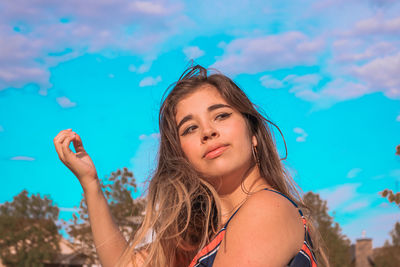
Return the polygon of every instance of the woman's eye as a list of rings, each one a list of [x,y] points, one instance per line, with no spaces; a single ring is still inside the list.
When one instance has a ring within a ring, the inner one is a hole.
[[[182,136],[186,135],[186,134],[190,133],[196,129],[198,127],[194,125],[192,126],[188,126],[190,127],[186,128],[182,134]]]
[[[224,119],[229,117],[232,113],[220,113],[222,114],[218,114],[216,117],[216,119]]]

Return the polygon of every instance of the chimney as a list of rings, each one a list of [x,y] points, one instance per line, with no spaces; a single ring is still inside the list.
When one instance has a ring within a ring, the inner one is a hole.
[[[372,244],[372,239],[370,238],[365,238],[365,233],[363,230],[363,233],[362,238],[356,240],[355,251],[355,267],[367,267],[372,266],[371,264],[371,260],[373,251]]]

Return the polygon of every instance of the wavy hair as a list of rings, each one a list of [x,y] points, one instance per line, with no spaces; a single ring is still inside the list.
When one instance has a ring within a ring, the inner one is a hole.
[[[228,104],[241,113],[246,120],[251,135],[257,138],[257,152],[261,177],[276,190],[288,196],[302,208],[306,208],[297,190],[296,185],[282,163],[277,151],[274,137],[269,125],[277,126],[261,114],[240,88],[228,77],[219,73],[208,75],[207,69],[199,65],[188,68],[181,76],[178,81],[170,86],[165,93],[159,114],[160,144],[158,154],[157,166],[148,187],[146,212],[143,223],[130,242],[130,246],[122,255],[119,266],[124,266],[131,260],[136,267],[136,259],[142,255],[143,266],[160,267],[187,266],[199,250],[207,244],[217,232],[221,221],[221,215],[218,195],[215,190],[189,162],[181,148],[175,118],[177,105],[180,100],[194,92],[202,85],[211,85],[215,87]],[[312,226],[312,222],[308,220],[315,252],[324,263],[328,264],[319,243],[319,233]],[[150,234],[152,242],[144,243]]]

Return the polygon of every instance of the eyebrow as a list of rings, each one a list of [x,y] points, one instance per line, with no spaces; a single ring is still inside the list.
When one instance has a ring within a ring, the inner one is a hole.
[[[215,104],[213,105],[212,105],[207,108],[208,112],[210,112],[217,109],[227,107],[227,108],[231,108],[231,106],[224,104]],[[177,127],[177,128],[179,132],[180,127],[186,122],[194,118],[193,117],[190,113],[189,115],[185,116],[179,123]]]

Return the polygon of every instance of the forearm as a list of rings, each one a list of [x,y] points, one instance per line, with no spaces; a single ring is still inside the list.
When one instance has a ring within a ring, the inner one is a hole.
[[[114,267],[122,254],[128,245],[128,244],[112,217],[108,204],[98,182],[93,182],[88,187],[84,187],[85,198],[88,207],[89,217],[91,227],[95,246],[100,260],[103,267]]]

